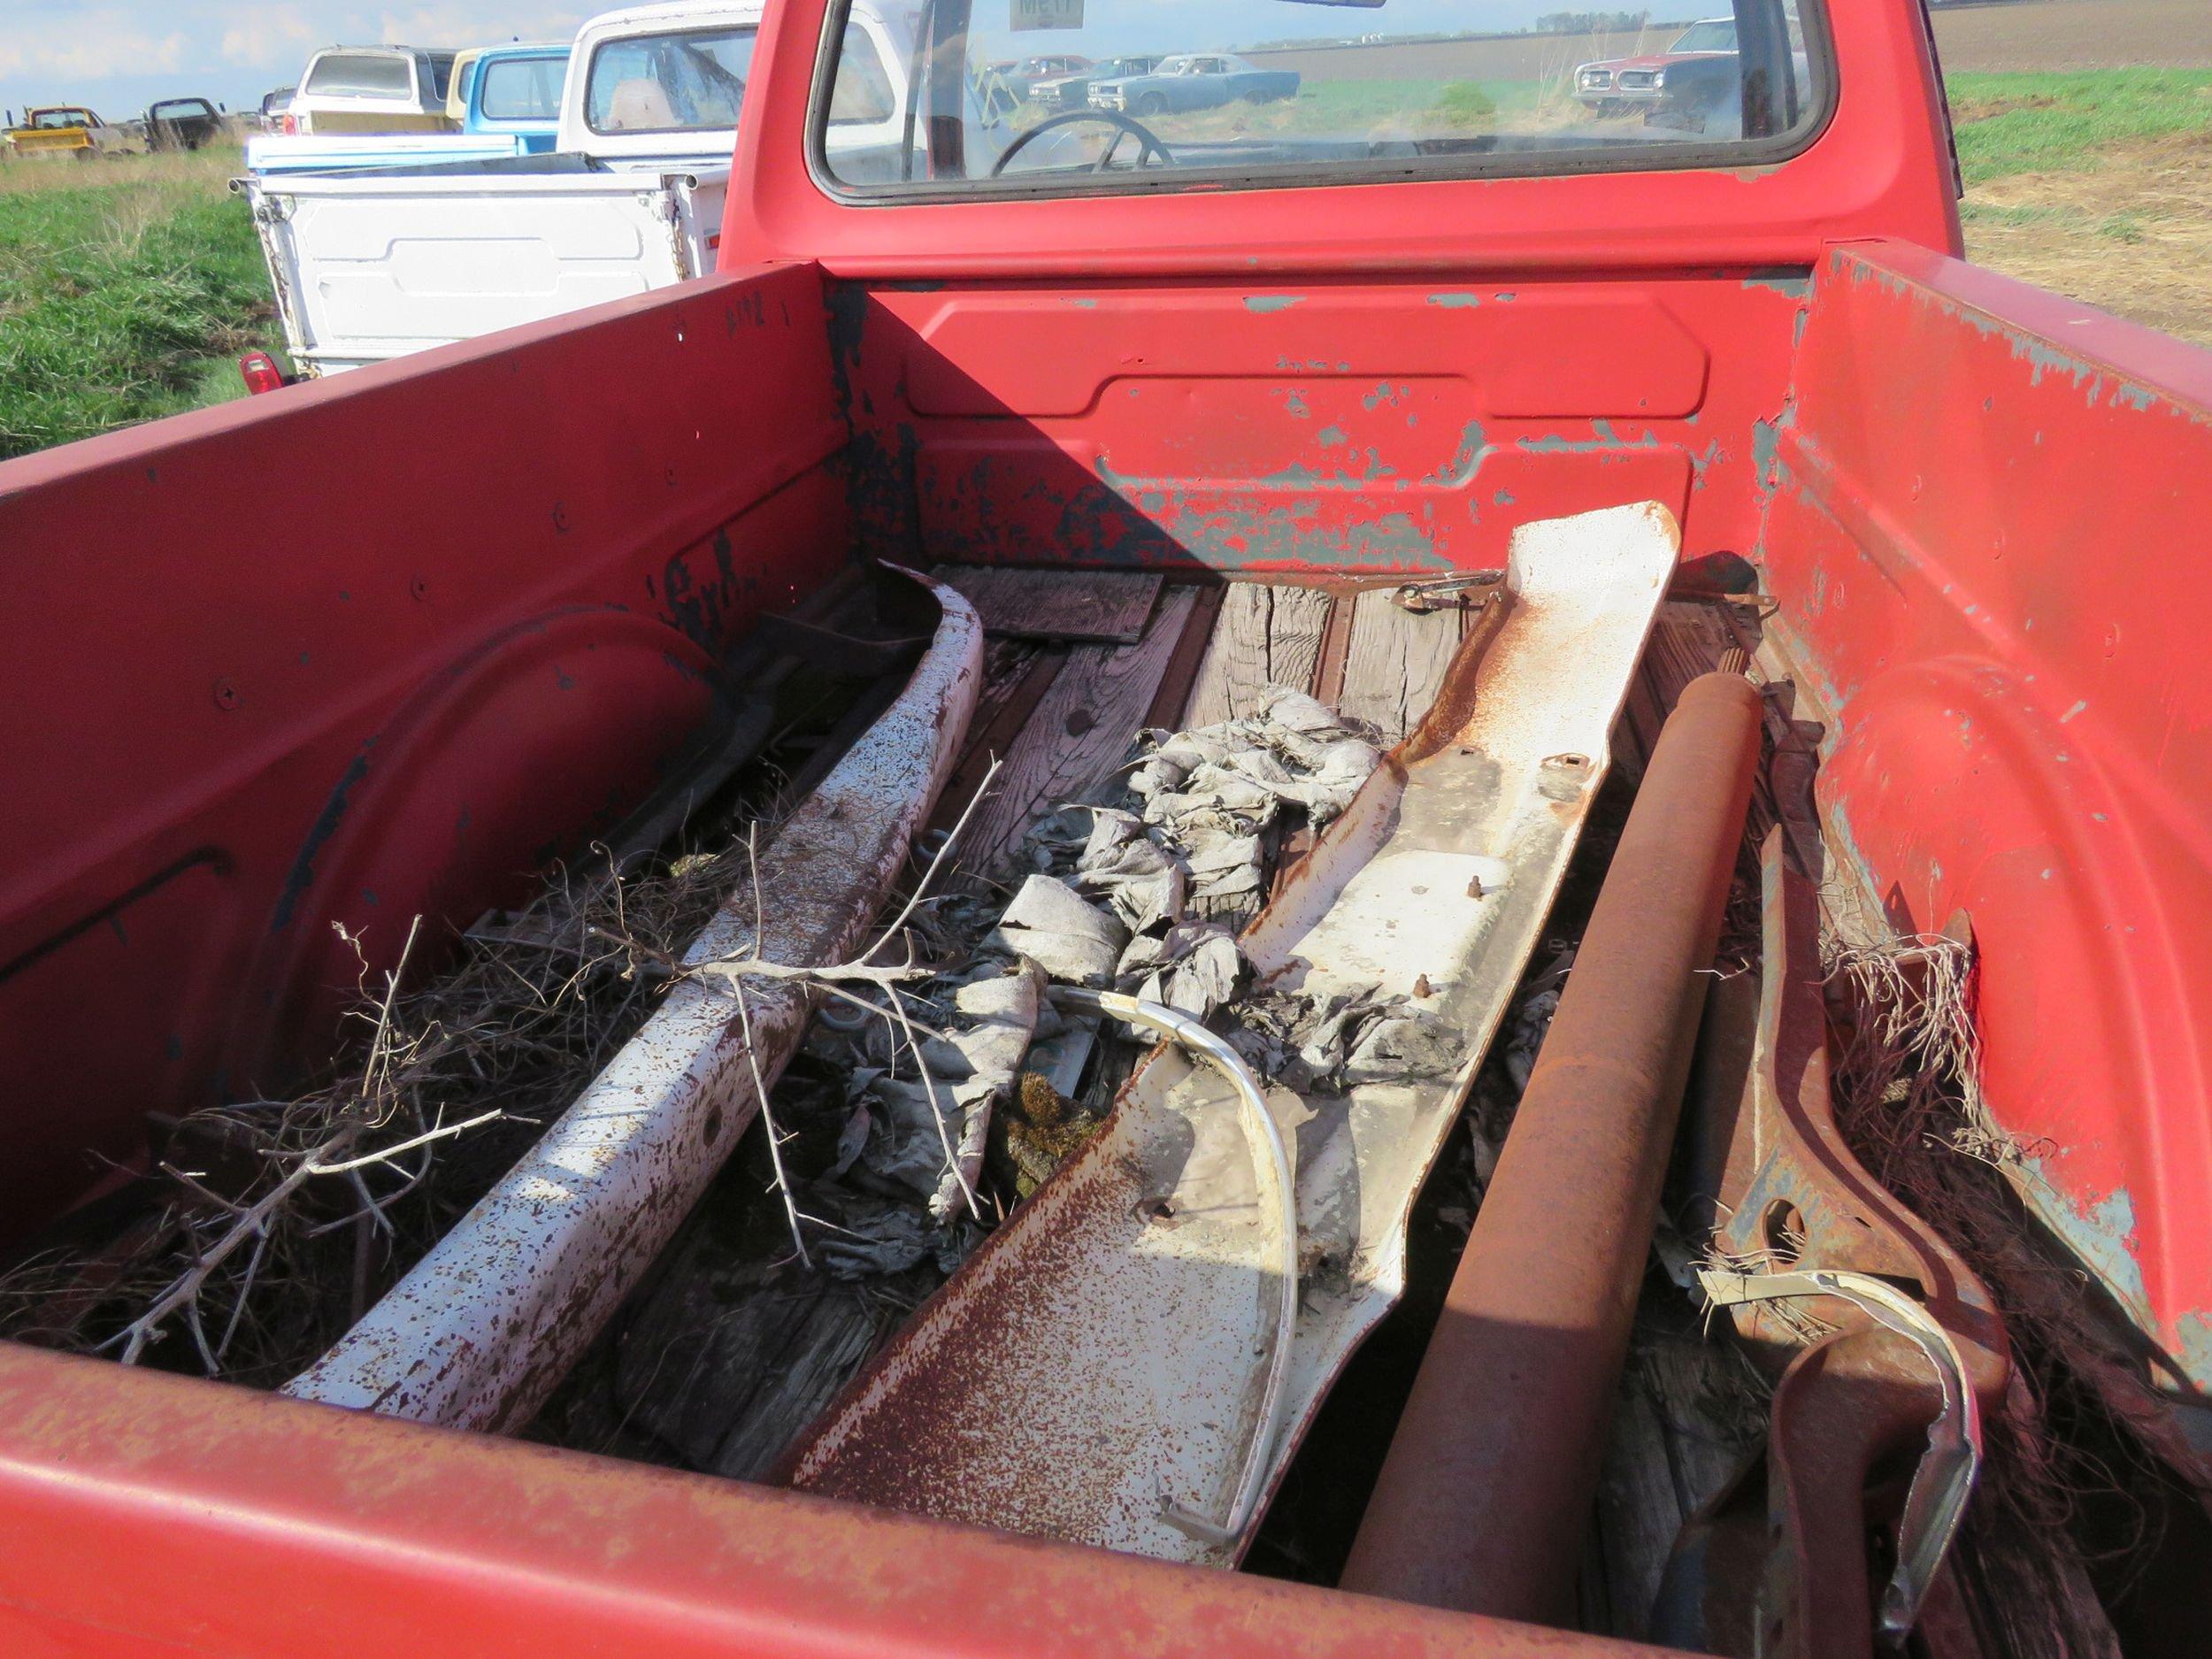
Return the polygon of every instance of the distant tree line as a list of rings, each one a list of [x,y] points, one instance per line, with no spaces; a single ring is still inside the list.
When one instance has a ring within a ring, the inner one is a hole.
[[[1632,12],[1563,12],[1540,15],[1535,20],[1532,32],[1544,34],[1628,32],[1642,28],[1650,21],[1651,13],[1647,10]]]

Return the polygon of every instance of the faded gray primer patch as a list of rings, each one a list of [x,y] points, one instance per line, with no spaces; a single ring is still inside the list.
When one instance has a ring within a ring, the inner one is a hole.
[[[1427,295],[1425,303],[1446,309],[1473,309],[1479,306],[1481,300],[1479,296],[1470,292],[1448,292]]]
[[[1621,436],[1609,419],[1600,419],[1591,421],[1593,436],[1586,440],[1571,439],[1558,434],[1517,439],[1517,447],[1529,453],[1555,453],[1584,454],[1629,448],[1658,449],[1661,442],[1655,430],[1647,427],[1642,437],[1632,441]]]
[[[2022,1184],[2028,1204],[2068,1250],[2103,1284],[2131,1319],[2153,1341],[2164,1346],[2158,1322],[2151,1308],[2144,1279],[2131,1244],[2138,1230],[2131,1194],[2123,1187],[2085,1210],[2078,1209],[2050,1179],[2044,1158],[2024,1160],[2031,1179]],[[2191,1381],[2202,1387],[2212,1382],[2212,1354],[2200,1342],[2197,1354],[2174,1356],[2188,1366]]]
[[[1789,267],[1778,267],[1755,272],[1744,280],[1742,286],[1747,290],[1767,290],[1793,300],[1801,300],[1809,296],[1812,288],[1812,279],[1809,270]]]
[[[2042,335],[2031,333],[1951,296],[1924,288],[1843,249],[1831,250],[1831,268],[1855,285],[1873,284],[1884,291],[1953,317],[1984,338],[2002,341],[2013,360],[2028,365],[2030,386],[2040,386],[2047,378],[2064,377],[2093,409],[2104,403],[2141,413],[2158,409],[2197,425],[2212,425],[2212,412],[2162,390],[2124,379],[2109,365],[2074,356]]]
[[[1285,311],[1302,302],[1304,296],[1247,296],[1242,302],[1248,310],[1258,313],[1272,313]]]

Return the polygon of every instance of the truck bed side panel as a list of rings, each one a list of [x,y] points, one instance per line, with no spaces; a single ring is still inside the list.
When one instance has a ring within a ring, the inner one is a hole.
[[[715,713],[715,663],[755,614],[799,599],[843,556],[842,496],[823,465],[845,438],[832,402],[818,280],[811,267],[718,277],[614,307],[582,326],[548,324],[0,465],[0,545],[36,551],[13,562],[9,653],[52,718],[24,722],[0,754],[0,810],[11,843],[0,888],[0,1041],[14,1091],[45,1106],[20,1120],[0,1169],[0,1213],[10,1233],[34,1226],[96,1177],[85,1148],[123,1157],[139,1147],[143,1114],[280,1086],[294,1058],[328,1047],[335,1003],[359,971],[331,926],[341,920],[387,965],[420,912],[433,946],[635,803],[677,747]]]
[[[1837,732],[1820,779],[1839,856],[1857,864],[1900,929],[1933,932],[1963,909],[1983,948],[1979,1002],[1991,1108],[2038,1171],[2025,1196],[2169,1356],[2165,1379],[2212,1386],[2212,1110],[2208,1110],[2208,1033],[2212,1033],[2212,593],[2205,586],[2202,482],[2212,472],[2212,355],[1916,247],[1884,244],[1835,251],[1821,270],[1794,392],[1760,430],[1767,577]]]

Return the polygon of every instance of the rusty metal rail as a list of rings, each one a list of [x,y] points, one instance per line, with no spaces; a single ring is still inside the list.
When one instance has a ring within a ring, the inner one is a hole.
[[[1341,1578],[1343,1587],[1415,1603],[1557,1624],[1571,1615],[1574,1580],[1703,997],[1759,752],[1761,698],[1742,677],[1711,673],[1691,683],[1663,729]]]

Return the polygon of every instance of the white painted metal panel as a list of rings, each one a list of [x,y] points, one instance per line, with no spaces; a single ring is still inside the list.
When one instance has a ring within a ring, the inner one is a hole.
[[[1264,1176],[1236,1125],[1236,1090],[1171,1050],[1156,1054],[1125,1087],[1105,1129],[996,1232],[790,1455],[791,1484],[825,1494],[1191,1563],[1232,1565],[1250,1540],[1190,1525],[1187,1517],[1230,1515],[1253,1447],[1263,1446],[1271,1491],[1345,1362],[1403,1292],[1409,1216],[1541,932],[1607,764],[1609,735],[1674,563],[1679,534],[1665,507],[1647,503],[1530,525],[1514,533],[1502,619],[1471,636],[1434,710],[1373,776],[1240,941],[1261,984],[1301,995],[1411,994],[1431,1022],[1435,1059],[1386,1081],[1356,1081],[1342,1094],[1269,1085],[1265,1102],[1295,1154],[1298,1301],[1280,1436],[1266,1432],[1266,1380],[1279,1273],[1271,1259]]]
[[[579,311],[671,285],[711,270],[726,187],[726,176],[564,172],[539,175],[494,173],[401,179],[310,176],[252,180],[248,186],[291,350],[304,370],[328,373]]]
[[[296,1397],[454,1426],[501,1430],[526,1422],[664,1247],[759,1110],[754,1065],[772,1086],[796,1047],[812,1008],[807,989],[791,979],[747,981],[751,1055],[729,980],[692,977],[676,981],[649,1020],[503,1180],[320,1360],[282,1391]],[[793,813],[761,855],[758,875],[766,910],[757,930],[751,886],[733,895],[683,958],[687,967],[754,955],[794,967],[843,962],[861,943],[960,749],[979,691],[983,629],[972,607],[953,589],[929,583],[944,609],[934,641],[899,697]]]

